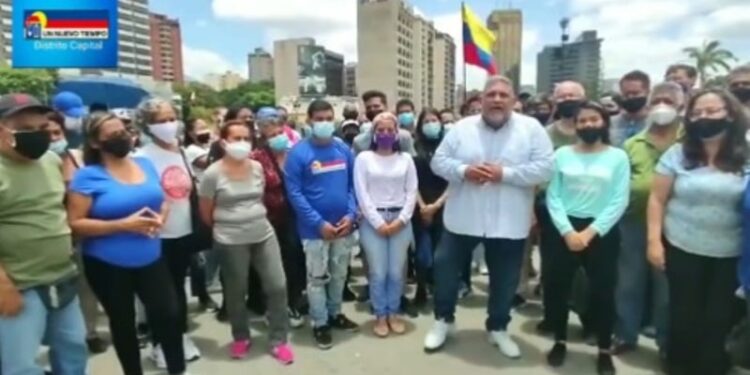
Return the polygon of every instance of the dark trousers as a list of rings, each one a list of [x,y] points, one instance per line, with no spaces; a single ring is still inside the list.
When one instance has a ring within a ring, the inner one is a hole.
[[[186,370],[182,342],[182,334],[175,322],[179,320],[177,297],[166,263],[162,258],[147,266],[139,268],[123,268],[106,263],[92,257],[84,257],[85,273],[89,283],[109,318],[110,331],[116,352],[125,375],[142,375],[141,360],[135,324],[135,313],[134,296],[138,297],[145,307],[152,332],[156,340],[161,343],[170,374],[181,374]]]
[[[666,257],[666,273],[669,286],[670,304],[669,308],[668,355],[670,375],[725,375],[730,369],[729,358],[725,349],[725,340],[735,320],[735,298],[734,293],[737,287],[737,258],[712,258],[688,253],[670,244],[665,239]]]
[[[552,258],[551,254],[559,234],[553,224],[548,210],[544,202],[538,199],[535,208],[535,212],[537,220],[537,224],[539,231],[540,272],[540,282],[542,286],[542,303],[544,307],[543,321],[550,323],[552,319],[550,315],[551,310],[547,307],[551,305],[550,298],[550,292],[555,287],[550,281],[551,279],[549,273],[551,269]]]
[[[510,320],[510,312],[514,295],[517,288],[523,259],[525,239],[516,240],[493,238],[486,238],[455,234],[446,229],[443,233],[435,255],[433,275],[435,286],[434,300],[435,308],[435,318],[444,320],[449,323],[454,322],[454,317],[461,270],[467,259],[471,257],[474,250],[481,242],[485,248],[485,257],[489,273],[489,299],[487,307],[488,318],[485,323],[485,328],[489,331],[505,330]]]
[[[432,282],[432,272],[434,261],[435,252],[440,240],[441,235],[444,230],[442,220],[437,220],[428,226],[424,226],[420,221],[413,222],[413,228],[416,248],[415,257],[416,274],[418,286],[422,287]]]
[[[174,322],[170,323],[175,325],[182,334],[188,332],[187,303],[187,294],[185,288],[185,281],[187,274],[194,252],[190,242],[191,236],[187,236],[175,239],[162,239],[162,253],[167,265],[177,297],[177,307],[178,315]],[[149,324],[152,328],[154,324]]]
[[[289,306],[296,309],[300,307],[303,292],[306,288],[307,284],[306,263],[305,256],[300,240],[293,222],[281,224],[275,224],[274,229],[280,245],[283,268],[286,276],[287,284],[287,292]]]
[[[547,307],[556,341],[566,341],[567,337],[569,302],[571,290],[574,278],[580,267],[584,268],[590,282],[590,311],[591,327],[597,335],[599,349],[610,350],[615,318],[614,292],[617,276],[617,262],[620,245],[620,235],[616,227],[603,236],[595,236],[587,248],[579,252],[573,252],[567,246],[563,237],[558,234],[556,240],[549,251],[548,276],[550,284],[555,285],[551,290],[545,291],[549,294]],[[581,219],[570,217],[570,221],[576,231],[582,231],[590,225],[592,219]]]
[[[194,253],[191,257],[189,270],[190,276],[191,293],[193,297],[198,297],[201,302],[208,301],[209,295],[207,288],[206,274],[205,269],[205,264],[201,261],[201,257],[199,253]]]

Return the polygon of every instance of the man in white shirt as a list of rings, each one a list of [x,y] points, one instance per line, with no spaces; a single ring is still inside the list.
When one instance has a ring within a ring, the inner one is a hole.
[[[511,80],[501,76],[493,76],[488,79],[482,97],[482,114],[462,119],[445,138],[437,150],[431,162],[432,171],[449,181],[448,195],[444,215],[445,232],[438,247],[434,262],[435,302],[435,323],[425,339],[424,348],[427,353],[440,350],[453,327],[460,269],[477,245],[483,243],[490,282],[488,317],[485,324],[493,344],[497,344],[503,354],[511,358],[520,358],[520,351],[506,331],[510,318],[511,305],[518,284],[523,258],[524,246],[532,220],[532,207],[535,186],[547,181],[551,175],[553,163],[553,147],[544,129],[535,119],[512,111],[516,98]]]

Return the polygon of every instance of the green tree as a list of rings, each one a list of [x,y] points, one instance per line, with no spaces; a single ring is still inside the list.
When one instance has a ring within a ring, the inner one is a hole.
[[[24,69],[14,69],[7,67],[0,67],[0,95],[11,93],[26,93],[34,96],[44,101],[48,100],[53,90],[55,82],[55,78],[48,70]]]
[[[194,107],[204,107],[213,108],[222,105],[219,93],[211,87],[205,84],[197,82],[189,82],[185,84],[174,84],[173,89],[177,94],[182,95],[183,105]]]
[[[709,78],[708,76],[709,70],[715,73],[725,72],[731,69],[729,62],[738,60],[731,51],[721,48],[719,41],[714,40],[712,41],[705,41],[701,47],[688,47],[683,49],[683,52],[687,54],[689,58],[693,59],[699,75],[699,81],[702,87]]]
[[[253,83],[246,82],[231,90],[225,90],[220,93],[222,102],[227,106],[247,106],[256,109],[263,106],[273,106],[275,102],[275,93],[273,84],[269,82]]]

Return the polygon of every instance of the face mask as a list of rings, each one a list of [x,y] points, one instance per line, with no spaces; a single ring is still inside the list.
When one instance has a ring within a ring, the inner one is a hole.
[[[383,112],[381,111],[367,111],[366,113],[366,117],[367,117],[369,121],[373,121],[376,116],[381,113]]]
[[[448,123],[444,124],[444,133],[446,134],[450,131],[451,131],[454,126],[454,123]]]
[[[376,144],[379,149],[383,149],[392,150],[393,146],[397,140],[396,134],[386,133],[380,133],[375,135],[374,139]]]
[[[435,140],[439,139],[441,131],[441,127],[440,123],[436,122],[431,122],[424,124],[422,128],[422,132],[426,138],[431,140]]]
[[[83,124],[83,120],[82,118],[78,118],[68,117],[66,116],[64,120],[65,129],[71,132],[80,133],[82,130]]]
[[[636,113],[643,109],[647,102],[647,97],[632,97],[634,98],[629,98],[622,101],[621,105],[626,112],[630,113]]]
[[[572,119],[576,114],[579,108],[583,101],[575,100],[566,100],[557,104],[557,114],[562,118],[568,119]]]
[[[312,128],[310,125],[304,124],[306,125],[302,125],[300,130],[302,138],[310,138],[312,135]]]
[[[741,88],[737,88],[730,90],[733,95],[742,103],[746,103],[750,102],[750,87],[739,87]]]
[[[163,142],[170,144],[174,144],[177,140],[177,135],[179,127],[179,123],[176,121],[169,122],[149,125],[149,130],[152,135]]]
[[[20,155],[28,159],[37,160],[46,153],[50,145],[50,140],[48,132],[41,130],[35,131],[22,131],[14,133],[14,150]]]
[[[288,149],[289,140],[286,134],[282,133],[269,139],[268,141],[268,145],[271,150],[275,152],[282,152]]]
[[[368,133],[372,130],[373,124],[372,122],[368,122],[361,125],[360,128],[361,133]]]
[[[695,139],[710,139],[724,132],[730,125],[729,121],[725,118],[719,119],[702,118],[695,121],[689,122],[685,128],[685,131],[688,137]]]
[[[331,122],[324,121],[322,122],[317,122],[312,124],[312,130],[314,138],[322,139],[327,140],[325,139],[329,139],[333,136],[335,129],[335,125]]]
[[[226,143],[225,148],[226,152],[232,159],[239,160],[243,160],[249,157],[250,153],[252,150],[252,146],[249,142],[245,141]]]
[[[124,158],[131,152],[132,148],[132,143],[131,138],[127,135],[122,135],[101,142],[100,145],[101,150],[115,157],[120,158]]]
[[[68,144],[67,140],[63,139],[50,143],[49,148],[49,150],[53,152],[59,156],[63,155],[66,151],[68,146]]]
[[[594,144],[602,139],[604,131],[607,131],[603,128],[597,128],[588,127],[584,128],[576,129],[576,133],[579,138],[585,143],[590,145]]]
[[[404,112],[406,113],[401,113],[398,117],[399,125],[403,128],[409,128],[413,126],[414,122],[414,113],[410,112]]]
[[[535,113],[533,117],[537,119],[542,125],[546,125],[549,120],[551,114],[542,112],[540,113]]]
[[[649,123],[659,126],[665,126],[669,125],[673,123],[677,117],[677,111],[674,107],[667,105],[663,104],[659,104],[653,108],[649,114]]]
[[[197,142],[201,144],[205,144],[209,143],[211,136],[211,134],[209,133],[200,133],[202,134],[197,134],[196,137]]]

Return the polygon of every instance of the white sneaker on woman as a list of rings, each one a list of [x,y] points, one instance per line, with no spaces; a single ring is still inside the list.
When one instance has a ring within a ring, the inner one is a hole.
[[[448,337],[454,329],[454,324],[450,324],[445,322],[444,320],[440,319],[441,320],[436,320],[431,329],[426,336],[424,342],[424,351],[428,353],[439,351],[443,346]]]
[[[195,361],[201,358],[201,354],[199,350],[194,343],[190,337],[186,335],[183,335],[183,346],[185,361],[189,362]]]
[[[496,345],[505,356],[511,359],[517,359],[521,357],[520,349],[510,336],[506,331],[492,331],[489,336],[489,340],[491,344]]]

